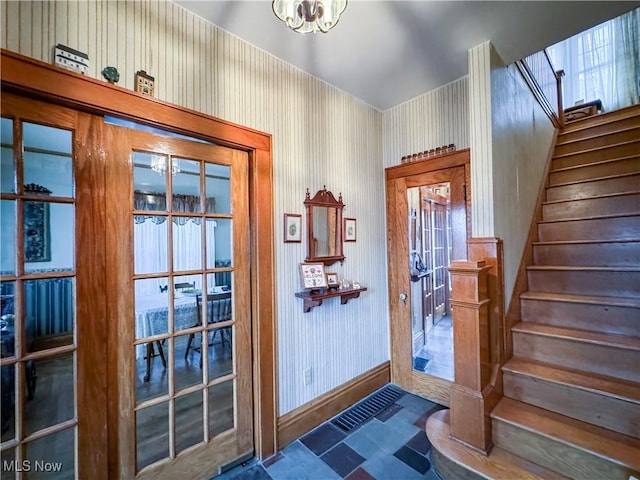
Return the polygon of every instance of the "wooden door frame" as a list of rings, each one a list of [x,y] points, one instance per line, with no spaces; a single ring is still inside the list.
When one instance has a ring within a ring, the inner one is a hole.
[[[254,428],[254,444],[256,455],[260,458],[268,457],[276,451],[277,388],[275,346],[275,307],[274,242],[272,140],[271,135],[175,105],[2,49],[0,60],[2,67],[0,74],[2,90],[19,94],[98,115],[114,115],[155,127],[198,138],[249,152],[249,196],[251,268]],[[117,405],[110,405],[109,437],[112,443],[133,440],[119,437],[117,421],[119,417]],[[117,445],[109,450],[110,478],[116,478],[120,473]],[[108,338],[108,365],[119,365],[117,338]],[[108,374],[108,391],[117,392],[120,373],[113,367]],[[107,323],[115,322],[118,314],[118,305],[108,311]]]
[[[412,352],[412,343],[410,309],[410,301],[405,305],[399,298],[401,292],[410,292],[410,282],[409,275],[399,274],[407,271],[408,254],[409,250],[406,219],[408,214],[406,189],[423,185],[435,175],[444,174],[457,167],[463,167],[466,190],[465,204],[467,241],[471,236],[471,227],[470,208],[471,204],[470,177],[470,149],[463,149],[452,153],[428,160],[406,163],[385,169],[386,189],[388,272],[388,285],[391,347],[391,381],[408,390],[432,399],[443,405],[449,405],[449,389],[452,382],[434,377],[430,377],[431,386],[428,391],[424,389],[422,378],[426,374],[419,374],[413,371],[408,352]],[[397,252],[406,252],[407,255],[398,255]],[[395,321],[401,317],[407,321]]]

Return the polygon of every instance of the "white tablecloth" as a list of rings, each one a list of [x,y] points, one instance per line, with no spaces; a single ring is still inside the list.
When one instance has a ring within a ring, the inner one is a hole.
[[[136,298],[135,306],[136,332],[136,339],[137,339],[168,332],[168,312],[169,300],[167,292],[162,294],[145,295],[141,295]],[[175,298],[174,323],[174,331],[185,329],[193,326],[197,323],[196,296],[191,296],[182,295]]]

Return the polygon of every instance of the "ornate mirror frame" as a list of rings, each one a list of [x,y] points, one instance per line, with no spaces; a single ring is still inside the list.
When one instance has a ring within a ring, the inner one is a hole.
[[[307,189],[304,204],[306,209],[307,221],[307,256],[304,262],[320,262],[327,266],[335,263],[344,261],[343,248],[343,234],[342,230],[344,205],[342,201],[342,194],[337,201],[332,193],[324,187],[311,198],[308,187]],[[327,228],[325,233],[319,228],[320,214],[323,210],[316,210],[314,219],[314,209],[326,209]],[[326,249],[320,244],[326,239]]]

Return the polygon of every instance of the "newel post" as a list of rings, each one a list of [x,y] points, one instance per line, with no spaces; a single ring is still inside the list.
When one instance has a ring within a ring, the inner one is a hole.
[[[454,337],[455,380],[451,387],[450,398],[450,417],[452,437],[486,454],[491,449],[491,425],[489,415],[493,402],[491,398],[493,391],[491,381],[489,314],[490,301],[487,291],[489,266],[483,261],[454,261],[449,268],[452,280],[452,295],[451,299]]]

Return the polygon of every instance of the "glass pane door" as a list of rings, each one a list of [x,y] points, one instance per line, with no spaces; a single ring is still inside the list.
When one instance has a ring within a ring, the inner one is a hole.
[[[132,334],[127,355],[135,365],[134,384],[126,386],[135,398],[131,415],[135,440],[135,471],[141,479],[161,473],[168,475],[193,474],[193,462],[187,465],[189,457],[197,458],[203,474],[213,476],[219,467],[253,451],[251,388],[250,316],[249,311],[247,154],[232,149],[144,132],[112,127],[128,139],[132,189],[129,224],[133,239],[131,257],[133,266],[131,279],[133,302],[130,327]]]
[[[77,470],[78,406],[76,391],[78,352],[76,321],[76,276],[75,224],[76,218],[75,171],[72,130],[24,120],[18,117],[2,117],[1,122],[2,152],[1,157],[0,218],[2,231],[0,265],[0,314],[2,442],[2,478],[11,478],[22,473],[30,478],[45,475],[50,479],[75,478]]]

